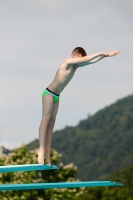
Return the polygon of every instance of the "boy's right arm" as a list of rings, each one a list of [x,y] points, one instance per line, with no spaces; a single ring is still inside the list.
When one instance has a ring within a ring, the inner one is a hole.
[[[105,52],[101,52],[99,53],[98,53],[82,57],[78,57],[72,58],[73,57],[68,58],[63,62],[65,62],[67,66],[74,64],[77,64],[77,67],[79,67],[91,64],[90,61],[99,57],[104,56],[105,57],[109,55]]]
[[[79,67],[82,67],[96,62],[101,60],[102,59],[106,57],[111,57],[116,55],[121,52],[117,50],[118,51],[108,52],[102,52],[86,56],[82,57],[68,58],[64,61],[68,68],[70,66],[68,65],[76,64],[78,68]]]
[[[76,57],[74,58],[70,57],[72,58],[67,58],[65,61],[67,65],[78,64],[82,64],[89,65],[89,62],[94,59],[100,56],[102,56],[103,53],[105,53],[105,52],[101,52],[99,53],[98,53],[86,56],[82,57]]]

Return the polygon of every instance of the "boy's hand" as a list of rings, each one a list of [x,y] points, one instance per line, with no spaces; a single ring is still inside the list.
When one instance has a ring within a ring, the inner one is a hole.
[[[115,51],[106,53],[108,54],[108,57],[112,57],[115,56],[121,52],[118,50]]]
[[[101,56],[108,57],[109,55],[109,53],[107,52],[101,52],[101,54],[100,52]]]
[[[121,52],[118,50],[115,51],[109,52],[101,52],[100,55],[106,57],[112,57],[118,54],[119,53]]]

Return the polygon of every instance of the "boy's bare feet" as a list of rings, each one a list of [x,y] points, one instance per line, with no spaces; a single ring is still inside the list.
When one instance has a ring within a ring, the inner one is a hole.
[[[38,152],[38,163],[40,164],[44,164],[44,161],[45,153],[43,149],[39,149]]]

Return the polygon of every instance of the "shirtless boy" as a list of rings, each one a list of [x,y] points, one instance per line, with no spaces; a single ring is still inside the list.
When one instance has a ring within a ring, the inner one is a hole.
[[[120,51],[106,52],[102,52],[90,55],[87,55],[84,49],[80,47],[76,47],[73,51],[70,58],[65,59],[62,63],[57,71],[53,81],[52,82],[43,92],[42,95],[42,118],[41,123],[39,129],[39,139],[40,147],[38,153],[38,163],[43,164],[44,162],[44,158],[46,158],[46,160],[50,165],[50,153],[52,137],[54,125],[58,109],[59,104],[59,100],[60,94],[72,78],[78,68],[81,67],[91,64],[95,63],[106,57],[111,57],[116,55],[121,52]]]

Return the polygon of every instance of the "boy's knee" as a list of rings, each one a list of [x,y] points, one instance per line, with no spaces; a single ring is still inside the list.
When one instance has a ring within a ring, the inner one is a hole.
[[[49,124],[51,120],[51,116],[45,116],[44,118],[43,116],[42,123]]]

